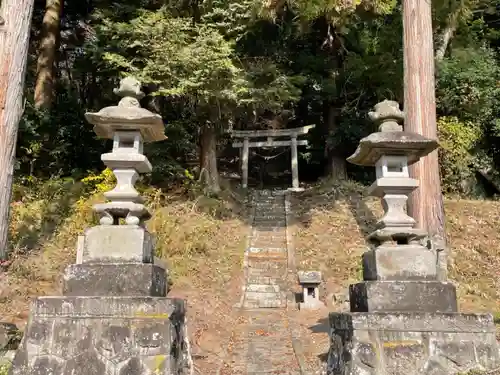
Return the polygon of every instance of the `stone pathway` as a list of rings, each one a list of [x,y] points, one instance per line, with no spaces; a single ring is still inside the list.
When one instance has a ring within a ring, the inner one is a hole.
[[[240,325],[235,327],[230,359],[221,373],[226,374],[263,375],[267,374],[300,375],[300,369],[292,345],[292,337],[287,315],[287,307],[294,307],[287,302],[288,290],[287,280],[289,260],[287,231],[286,198],[283,191],[261,191],[255,193],[253,199],[253,222],[248,246],[246,250],[244,266],[246,284],[240,314]]]

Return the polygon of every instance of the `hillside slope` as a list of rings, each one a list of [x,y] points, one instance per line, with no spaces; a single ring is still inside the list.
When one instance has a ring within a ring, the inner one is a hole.
[[[237,316],[231,307],[240,300],[242,280],[242,259],[248,231],[247,210],[242,196],[228,191],[219,199],[200,197],[191,200],[182,194],[165,194],[157,189],[144,193],[154,214],[147,227],[157,235],[157,255],[165,259],[173,277],[173,289],[169,295],[187,299],[189,326],[193,347],[195,366],[207,373],[216,373],[223,357],[232,344],[232,327],[236,326]],[[90,206],[103,199],[100,193],[82,197],[74,186],[59,188],[51,195],[43,191],[35,193],[25,191],[16,195],[13,203],[12,240],[16,249],[12,262],[0,276],[0,320],[14,322],[22,328],[29,314],[29,302],[34,297],[42,295],[59,295],[60,280],[65,266],[75,261],[76,237],[86,228],[96,223]],[[361,280],[360,254],[366,249],[365,238],[382,212],[379,200],[363,197],[363,187],[353,183],[333,184],[322,183],[292,197],[294,244],[297,269],[321,269],[325,281],[322,286],[321,297],[330,311],[346,311],[345,295],[348,284]],[[448,235],[451,248],[450,277],[457,282],[461,311],[488,311],[496,313],[500,324],[500,202],[457,200],[447,199],[445,203]],[[306,356],[314,368],[320,367],[328,348],[327,309],[314,312],[292,312],[292,318],[300,331]]]

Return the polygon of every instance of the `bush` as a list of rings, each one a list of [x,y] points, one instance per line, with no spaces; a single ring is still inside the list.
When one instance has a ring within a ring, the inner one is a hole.
[[[461,121],[455,117],[441,117],[438,121],[438,133],[441,146],[439,150],[439,157],[443,190],[444,192],[456,194],[471,194],[471,187],[474,182],[475,171],[473,165],[474,159],[472,152],[482,137],[482,132],[480,126],[469,121]]]
[[[0,375],[8,375],[8,373],[10,368],[10,364],[0,364]]]

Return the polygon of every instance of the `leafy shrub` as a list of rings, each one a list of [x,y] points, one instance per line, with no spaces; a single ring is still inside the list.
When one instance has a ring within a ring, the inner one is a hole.
[[[443,189],[445,192],[459,194],[470,194],[469,184],[474,177],[475,172],[472,166],[474,159],[471,153],[482,137],[482,132],[480,126],[470,121],[461,121],[456,117],[441,117],[438,121],[438,130],[441,147],[439,150],[439,157]]]

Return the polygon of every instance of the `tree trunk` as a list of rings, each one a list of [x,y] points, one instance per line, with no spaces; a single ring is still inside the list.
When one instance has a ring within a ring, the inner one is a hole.
[[[30,28],[34,4],[34,0],[1,0],[0,17],[4,20],[4,24],[0,26],[0,259],[5,259],[7,255],[7,245],[9,221],[9,213],[15,157],[15,152],[19,122],[23,113],[23,94],[29,44]]]
[[[39,49],[39,54],[37,64],[37,77],[34,96],[35,106],[38,109],[47,109],[51,107],[53,96],[54,70],[54,64],[57,50],[60,31],[60,21],[62,10],[63,0],[46,0],[46,9],[42,24],[41,37]]]
[[[427,0],[403,0],[404,57],[405,93],[404,92],[405,130],[423,135],[429,138],[437,138],[433,44],[432,33],[431,3]],[[428,231],[434,247],[438,252],[438,260],[439,278],[443,280],[447,278],[447,256],[445,230],[445,218],[438,163],[438,151],[436,150],[410,167],[410,174],[419,181],[420,187],[412,193],[408,202],[408,212],[416,221],[418,226]]]
[[[340,156],[339,152],[329,146],[326,147],[328,162],[328,173],[333,179],[340,180],[346,179],[347,174],[346,171],[346,161],[344,157]],[[334,133],[336,129],[338,120],[338,110],[334,103],[327,103],[326,114],[327,131],[329,135],[330,134]]]
[[[200,134],[200,177],[210,192],[215,193],[220,192],[219,175],[217,165],[217,141],[216,130],[214,126],[206,124],[207,125],[202,126]]]
[[[443,60],[449,45],[454,35],[457,28],[458,20],[458,9],[450,17],[447,26],[443,30],[438,39],[439,44],[436,50],[435,57],[436,61],[439,61]]]

